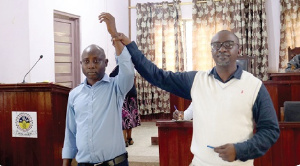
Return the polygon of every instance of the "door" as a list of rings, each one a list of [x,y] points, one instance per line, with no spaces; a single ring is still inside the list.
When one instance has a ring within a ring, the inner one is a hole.
[[[55,65],[55,83],[68,87],[73,88],[77,86],[80,82],[80,56],[79,49],[80,51],[79,42],[79,17],[64,13],[56,11],[54,13],[54,31]]]

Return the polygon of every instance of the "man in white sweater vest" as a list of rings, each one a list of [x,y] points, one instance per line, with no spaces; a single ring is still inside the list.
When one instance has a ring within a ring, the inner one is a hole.
[[[115,40],[121,40],[126,46],[132,57],[132,61],[140,75],[152,84],[181,97],[192,100],[193,112],[193,134],[191,147],[191,151],[194,155],[191,165],[200,166],[220,166],[224,165],[247,166],[253,165],[253,159],[264,155],[268,150],[277,140],[280,134],[276,113],[274,109],[272,101],[267,90],[260,80],[253,76],[252,74],[242,70],[240,66],[236,64],[236,60],[240,52],[239,40],[235,34],[226,30],[222,30],[215,35],[211,41],[211,48],[212,56],[216,64],[214,68],[208,71],[173,72],[160,69],[145,57],[134,42],[130,42],[126,37],[122,36],[116,37]],[[256,132],[252,133],[255,128]]]

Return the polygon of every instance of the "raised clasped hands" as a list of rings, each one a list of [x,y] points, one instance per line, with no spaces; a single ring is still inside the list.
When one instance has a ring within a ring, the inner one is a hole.
[[[118,35],[112,38],[114,39],[111,40],[116,41],[120,41],[125,45],[127,45],[131,43],[130,39],[122,33],[118,33]]]

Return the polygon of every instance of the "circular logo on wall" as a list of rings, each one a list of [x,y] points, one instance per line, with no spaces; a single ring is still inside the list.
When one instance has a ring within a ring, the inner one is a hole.
[[[15,122],[18,129],[24,132],[25,132],[29,131],[32,127],[33,126],[33,122],[32,118],[29,114],[25,113],[20,113],[22,114],[19,114],[16,118]]]

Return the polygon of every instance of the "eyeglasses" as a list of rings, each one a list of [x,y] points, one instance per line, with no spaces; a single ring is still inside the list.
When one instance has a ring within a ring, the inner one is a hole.
[[[235,41],[226,41],[224,42],[215,42],[211,43],[211,45],[212,49],[216,50],[216,51],[220,49],[222,46],[226,49],[228,49],[226,50],[232,49],[235,44],[240,45],[236,43],[233,42]]]

